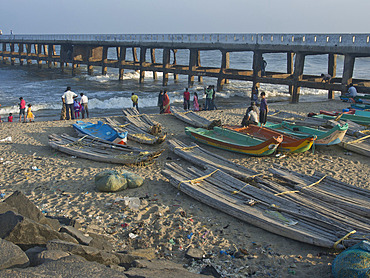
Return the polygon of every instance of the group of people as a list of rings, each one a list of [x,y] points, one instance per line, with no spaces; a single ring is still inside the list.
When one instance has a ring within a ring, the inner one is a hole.
[[[27,121],[32,122],[34,121],[34,115],[32,111],[32,105],[30,104],[27,105],[27,112],[26,109],[26,103],[22,96],[19,98],[20,102],[18,103],[19,111],[19,122],[22,122],[22,116],[23,118],[23,122],[26,123]],[[7,118],[8,122],[13,122],[13,114],[11,113],[10,112]],[[0,122],[2,122],[1,116],[0,118]],[[0,105],[1,107],[1,103]]]
[[[88,100],[87,96],[82,93],[80,93],[81,99],[80,97],[80,101],[77,100],[78,95],[72,91],[71,92],[71,87],[67,87],[67,88],[62,96],[63,108],[62,106],[61,116],[60,120],[68,120],[78,118],[80,117],[80,112],[82,115],[82,119],[86,118],[85,117],[85,112],[88,119],[89,115],[88,104]]]
[[[241,124],[243,127],[252,124],[256,125],[261,124],[262,127],[266,124],[267,120],[268,107],[265,92],[261,92],[260,96],[261,98],[260,103],[260,107],[258,108],[256,104],[256,101],[252,100],[251,103],[250,107],[248,107],[248,108],[245,115],[242,120]]]

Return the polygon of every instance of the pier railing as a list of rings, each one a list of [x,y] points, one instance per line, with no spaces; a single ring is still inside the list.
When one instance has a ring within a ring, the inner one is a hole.
[[[249,44],[272,45],[288,45],[292,46],[296,45],[317,46],[370,47],[370,34],[72,34],[70,35],[64,34],[58,35],[0,35],[0,42],[5,41],[25,41],[36,40],[40,41],[71,42],[75,41],[98,42],[156,42],[187,43],[212,43],[235,44]]]

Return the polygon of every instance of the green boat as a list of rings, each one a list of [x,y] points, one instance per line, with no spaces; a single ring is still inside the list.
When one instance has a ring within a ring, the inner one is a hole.
[[[361,116],[350,114],[342,114],[340,117],[341,120],[349,120],[358,124],[363,125],[370,125],[370,118],[365,116]],[[316,118],[318,118],[332,120],[336,119],[339,116],[332,116],[321,114],[313,116]]]
[[[364,110],[370,110],[370,105],[362,104],[351,104],[351,108],[355,109]]]
[[[250,136],[226,129],[215,126],[213,130],[208,130],[201,128],[185,127],[185,133],[192,138],[201,143],[209,145],[217,148],[249,155],[258,156],[264,156],[269,155],[275,152],[282,141],[284,136],[274,137],[269,138],[271,139],[265,140],[258,139]]]
[[[316,135],[317,137],[314,143],[316,145],[327,145],[325,146],[339,144],[343,139],[348,129],[348,125],[347,123],[342,126],[339,124],[327,131],[320,130],[304,126],[301,126],[283,121],[282,123],[278,124],[267,122],[265,127],[273,129],[284,134],[284,133],[296,136],[296,137],[303,138],[307,137],[307,135]]]

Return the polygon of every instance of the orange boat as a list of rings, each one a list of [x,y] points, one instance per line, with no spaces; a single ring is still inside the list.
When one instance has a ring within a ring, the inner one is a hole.
[[[309,136],[306,138],[300,138],[292,136],[288,134],[283,134],[268,128],[258,126],[254,125],[250,125],[246,127],[224,125],[223,128],[235,131],[241,133],[260,139],[265,140],[283,135],[283,139],[282,143],[278,146],[278,150],[286,152],[295,153],[301,153],[309,150],[312,146],[317,136]]]

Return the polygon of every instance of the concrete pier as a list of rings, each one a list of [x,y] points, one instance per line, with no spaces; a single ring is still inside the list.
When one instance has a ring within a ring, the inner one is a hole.
[[[0,36],[1,49],[0,54],[3,64],[15,65],[17,60],[21,66],[26,61],[29,66],[34,60],[40,69],[44,62],[50,68],[59,64],[61,72],[70,65],[72,74],[76,75],[76,68],[80,65],[86,65],[88,74],[92,76],[95,67],[101,67],[101,74],[106,74],[109,67],[119,69],[119,80],[123,80],[124,70],[133,70],[139,73],[139,83],[144,83],[146,71],[153,72],[153,79],[157,79],[157,73],[162,71],[163,77],[162,84],[167,87],[169,80],[169,74],[173,74],[175,83],[179,74],[188,76],[188,87],[192,87],[194,83],[194,77],[198,76],[198,82],[202,82],[204,76],[216,78],[218,92],[230,80],[240,80],[252,82],[254,91],[261,83],[286,85],[291,96],[291,102],[295,103],[299,101],[301,87],[327,90],[329,99],[334,98],[334,91],[346,92],[349,83],[353,83],[359,92],[370,94],[370,80],[358,79],[353,78],[356,58],[370,57],[370,36],[366,34],[219,34],[145,34],[141,35],[133,34],[123,35],[4,35]],[[331,82],[322,82],[321,72],[316,75],[310,75],[304,74],[305,61],[311,55],[323,55],[327,55],[327,70],[322,70],[332,76]],[[267,71],[263,75],[262,62],[263,55],[273,53],[286,53],[286,69],[284,60],[280,72]],[[253,66],[249,69],[235,69],[230,67],[230,55],[233,52],[253,53]],[[221,57],[219,67],[201,67],[201,52],[220,50]],[[178,64],[180,49],[189,51],[189,61],[187,65]],[[341,77],[337,77],[337,55],[344,55],[343,73]],[[114,59],[108,57],[109,49],[114,48],[116,54]],[[162,54],[162,61],[156,62],[156,51]],[[127,55],[127,49],[132,50],[132,60]],[[150,60],[145,59],[149,50]],[[173,53],[173,61],[170,60]]]

